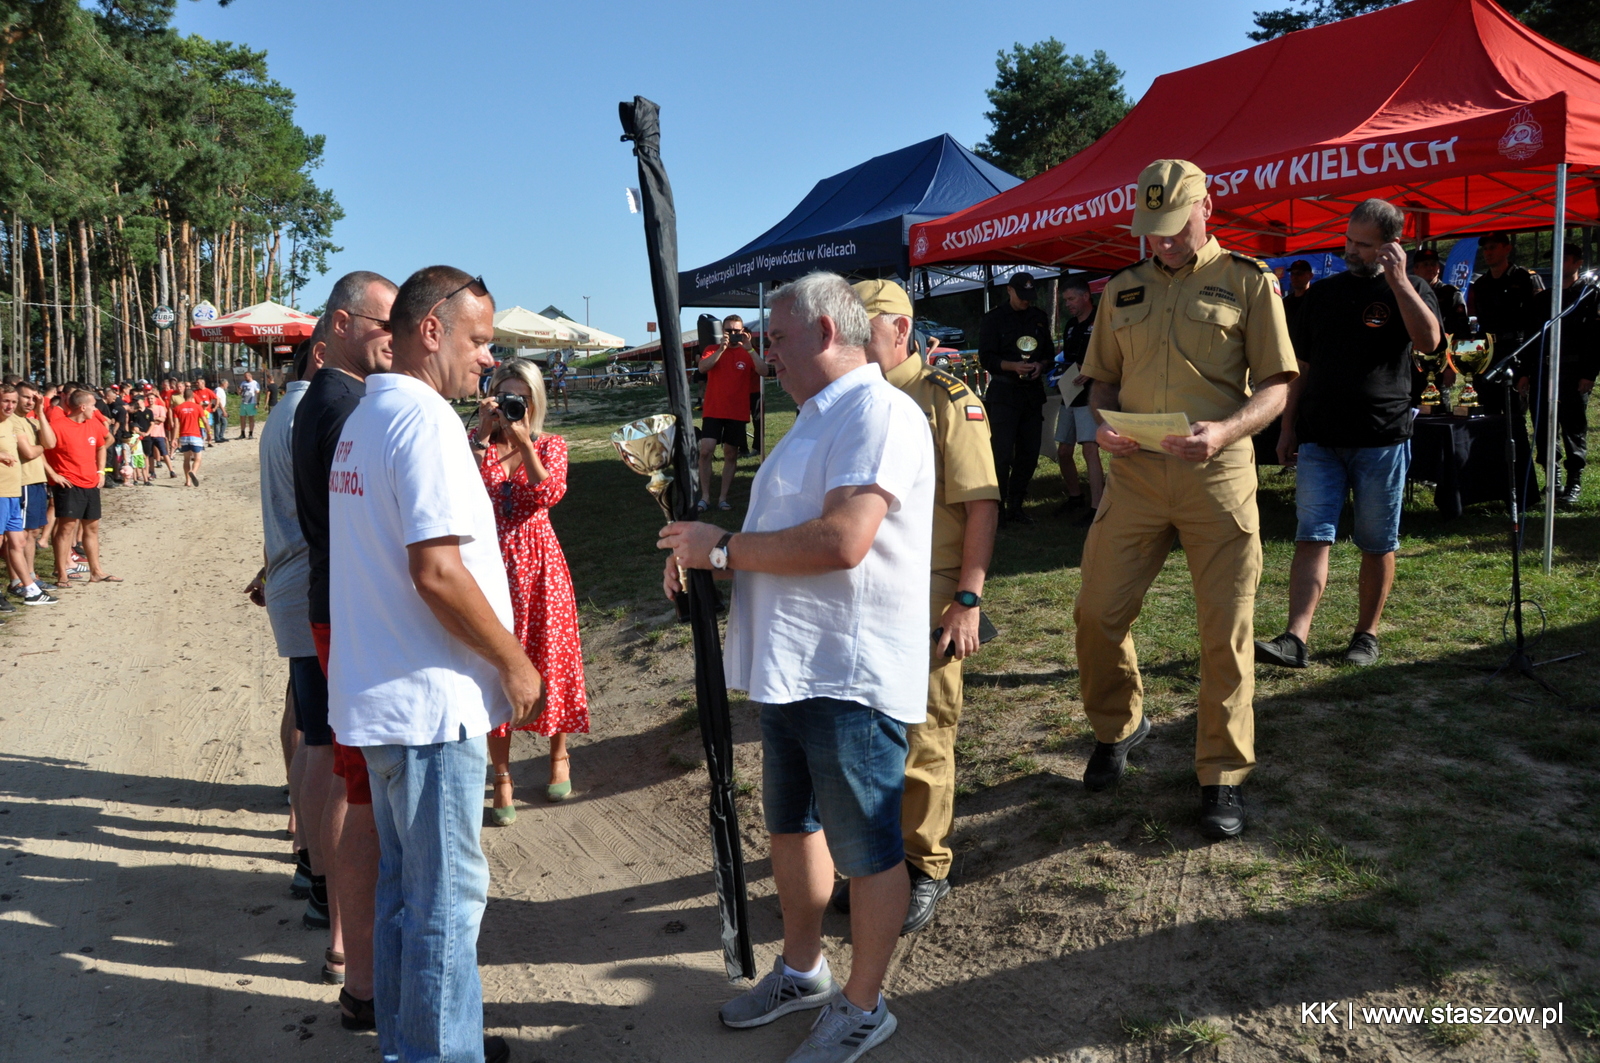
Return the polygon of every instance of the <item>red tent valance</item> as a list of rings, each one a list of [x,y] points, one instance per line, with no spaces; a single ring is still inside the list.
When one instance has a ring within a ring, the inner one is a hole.
[[[1532,33],[1489,0],[1415,0],[1373,13],[1296,33],[1159,78],[1125,119],[1089,148],[1023,184],[964,211],[912,228],[912,265],[946,262],[1028,262],[1111,269],[1138,258],[1138,241],[1129,232],[1137,174],[1157,158],[1187,158],[1205,169],[1215,208],[1211,229],[1225,246],[1266,256],[1338,244],[1353,204],[1372,195],[1392,200],[1407,211],[1411,239],[1553,224],[1555,165],[1570,163],[1567,217],[1576,223],[1600,221],[1600,66]]]
[[[195,340],[260,345],[287,341],[297,342],[310,336],[317,320],[315,316],[267,300],[216,318],[209,322],[192,326],[189,331],[190,337]]]

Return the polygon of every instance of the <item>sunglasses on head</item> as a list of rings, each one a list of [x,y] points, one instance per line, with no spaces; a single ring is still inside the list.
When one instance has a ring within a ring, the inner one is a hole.
[[[489,290],[483,278],[480,274],[464,283],[433,304],[428,313],[423,317],[431,316],[438,308],[458,294],[476,285],[483,289],[486,294]]]

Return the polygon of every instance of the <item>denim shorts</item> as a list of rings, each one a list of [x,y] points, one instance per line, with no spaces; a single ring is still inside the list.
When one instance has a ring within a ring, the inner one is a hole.
[[[1329,448],[1309,443],[1299,443],[1296,475],[1297,541],[1334,543],[1347,489],[1353,494],[1353,540],[1362,553],[1385,554],[1397,549],[1405,479],[1410,459],[1409,440],[1386,447]]]
[[[763,799],[766,827],[773,834],[811,833],[825,828],[828,848],[838,872],[853,879],[885,871],[904,861],[901,814],[907,744],[905,725],[860,703],[819,696],[785,705],[760,704],[763,743]]]
[[[1070,442],[1085,443],[1092,443],[1096,441],[1097,425],[1088,406],[1072,407],[1063,406],[1058,411],[1054,437],[1058,445]]]

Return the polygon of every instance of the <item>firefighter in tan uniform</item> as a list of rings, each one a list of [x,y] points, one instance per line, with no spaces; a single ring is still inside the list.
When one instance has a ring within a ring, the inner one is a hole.
[[[1140,174],[1132,232],[1149,239],[1153,257],[1113,274],[1103,291],[1083,373],[1092,379],[1090,405],[1100,423],[1096,442],[1113,457],[1108,487],[1085,545],[1075,619],[1082,698],[1098,742],[1083,775],[1087,790],[1112,787],[1124,770],[1128,753],[1151,729],[1142,712],[1142,686],[1130,628],[1177,535],[1186,555],[1194,590],[1202,650],[1195,761],[1201,792],[1201,831],[1212,839],[1238,835],[1245,823],[1239,788],[1255,763],[1253,744],[1254,603],[1261,567],[1252,436],[1280,414],[1296,367],[1276,280],[1262,261],[1224,251],[1205,229],[1213,207],[1202,171],[1185,160],[1160,160]],[[1144,414],[1184,412],[1192,426],[1189,437],[1166,435],[1155,452],[1103,424],[1103,410]]]
[[[913,398],[927,415],[934,442],[936,471],[929,629],[942,631],[930,644],[927,721],[907,727],[908,749],[901,825],[913,892],[902,934],[920,929],[932,918],[938,901],[948,894],[952,854],[946,843],[952,827],[955,784],[955,741],[963,694],[962,659],[979,649],[979,606],[999,520],[1000,497],[985,406],[958,378],[928,365],[910,349],[913,307],[905,291],[893,281],[871,280],[855,284],[873,327],[866,357],[882,369],[887,380]],[[834,893],[834,906],[848,910],[848,882]]]

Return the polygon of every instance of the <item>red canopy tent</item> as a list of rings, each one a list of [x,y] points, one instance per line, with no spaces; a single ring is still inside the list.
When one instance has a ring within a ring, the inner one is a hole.
[[[310,337],[318,317],[267,300],[216,318],[206,323],[193,325],[189,331],[190,337],[196,340],[261,346],[285,342],[296,342]]]
[[[1553,226],[1555,260],[1560,261],[1567,221],[1600,221],[1600,65],[1535,35],[1490,0],[1412,0],[1377,12],[1290,34],[1208,63],[1161,76],[1124,120],[1085,150],[1037,177],[961,212],[911,228],[912,267],[944,262],[1069,264],[1087,268],[1116,268],[1143,256],[1129,230],[1139,171],[1157,158],[1186,158],[1206,170],[1215,210],[1210,227],[1225,247],[1272,257],[1339,244],[1350,209],[1367,197],[1387,198],[1407,211],[1407,238],[1421,240],[1484,230]],[[1555,405],[1560,322],[1552,327],[1545,391],[1547,409]],[[1550,572],[1553,556],[1554,480],[1545,496],[1544,568]],[[1550,417],[1547,444],[1553,451],[1556,418]],[[1328,87],[1304,91],[1314,78]],[[1560,286],[1551,295],[1559,311]]]
[[[1409,212],[1408,237],[1424,240],[1458,233],[1552,225],[1560,196],[1559,164],[1570,164],[1576,176],[1566,216],[1592,220],[1600,215],[1600,65],[1538,37],[1489,0],[1416,0],[1366,15],[1290,34],[1229,56],[1160,77],[1127,117],[1093,145],[1045,173],[957,214],[912,227],[911,264],[1028,262],[1114,269],[1141,256],[1128,230],[1138,172],[1156,158],[1188,158],[1206,171],[1215,206],[1212,228],[1224,246],[1261,255],[1282,255],[1340,243],[1349,209],[1369,195],[1391,199]]]

